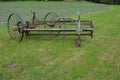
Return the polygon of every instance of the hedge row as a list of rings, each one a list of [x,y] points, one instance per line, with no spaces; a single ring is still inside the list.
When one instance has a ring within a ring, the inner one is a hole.
[[[65,1],[63,0],[0,0],[1,1]]]
[[[89,1],[98,3],[102,3],[113,4],[120,4],[120,0],[66,0],[69,1]],[[0,0],[1,1],[67,1],[65,0]]]

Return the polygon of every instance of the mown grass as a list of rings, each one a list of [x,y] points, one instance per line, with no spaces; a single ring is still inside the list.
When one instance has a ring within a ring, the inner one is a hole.
[[[80,11],[82,15],[83,14],[92,13],[92,12],[101,11],[109,9],[109,6],[107,5],[101,4],[97,5],[99,4],[95,4],[88,2],[58,2],[60,1],[55,2],[49,1],[51,2],[33,2],[35,1],[30,2],[30,1],[25,2],[21,2],[17,1],[19,2],[0,2],[0,26],[4,26],[2,25],[5,24],[9,15],[12,13],[15,13],[20,14],[20,15],[24,21],[30,21],[31,19],[32,14],[31,11],[35,11],[36,12],[36,16],[41,20],[43,20],[45,16],[48,12],[53,12],[57,13],[60,17],[72,16],[70,15],[76,14],[76,11]]]
[[[119,45],[120,37],[120,31],[119,33],[120,27],[120,6],[117,6],[111,5],[109,10],[98,12],[86,14],[81,16],[81,19],[89,19],[93,20],[95,28],[94,34],[94,38],[92,39],[89,37],[84,37],[86,36],[81,37],[82,41],[82,45],[78,48],[74,47],[74,39],[76,39],[76,37],[59,37],[31,36],[26,39],[26,38],[20,43],[10,40],[8,36],[7,29],[5,28],[0,28],[0,80],[119,80],[120,78],[120,49],[120,43]]]

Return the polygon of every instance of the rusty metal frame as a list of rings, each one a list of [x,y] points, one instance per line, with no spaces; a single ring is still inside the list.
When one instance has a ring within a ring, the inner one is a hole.
[[[68,36],[69,35],[73,36],[77,35],[78,36],[77,41],[79,42],[77,46],[80,46],[80,35],[91,36],[92,39],[93,37],[93,33],[94,29],[93,22],[90,20],[80,20],[80,13],[78,12],[77,11],[78,15],[78,19],[74,20],[76,19],[65,20],[65,18],[61,18],[57,20],[48,20],[50,21],[46,20],[48,21],[45,20],[38,20],[38,18],[36,16],[35,12],[32,12],[32,20],[30,21],[25,21],[27,22],[23,23],[23,27],[22,32],[23,30],[22,36],[20,40],[21,41],[22,41],[24,34],[24,32],[26,36],[33,35],[49,35],[47,36],[52,35],[56,35],[57,34],[40,34],[39,33],[35,34],[31,34],[28,32],[32,31],[45,32],[58,32],[59,34],[58,33],[57,35],[61,35],[60,36],[63,35]],[[62,23],[69,22],[67,23],[76,22],[77,27],[75,28],[66,28],[52,29],[45,29],[47,28],[43,29],[36,29],[35,27],[38,25],[47,25],[48,22],[50,23],[54,22],[52,23]],[[88,25],[91,27],[87,28],[83,28],[85,29],[81,28],[81,25]],[[66,33],[62,34],[64,33],[60,34],[61,33],[59,32],[77,32],[75,34],[71,33],[70,34]],[[89,33],[82,33],[84,32],[91,32]]]

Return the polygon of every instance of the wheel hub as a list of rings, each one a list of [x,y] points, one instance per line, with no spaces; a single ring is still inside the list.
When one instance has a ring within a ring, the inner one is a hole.
[[[17,25],[19,34],[20,33],[24,32],[23,31],[23,23],[22,22],[18,22]]]

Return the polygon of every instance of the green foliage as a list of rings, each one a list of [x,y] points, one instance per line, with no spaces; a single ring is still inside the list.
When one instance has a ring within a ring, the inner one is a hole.
[[[98,3],[102,3],[113,4],[120,4],[120,0],[1,0],[4,1],[89,1]]]
[[[106,3],[110,0],[100,0],[101,3]]]
[[[50,1],[64,1],[62,0],[47,0]]]
[[[1,0],[4,1],[46,1],[44,0]],[[46,0],[49,1],[64,1],[62,0]]]
[[[120,0],[100,0],[100,2],[110,4],[120,4]]]

